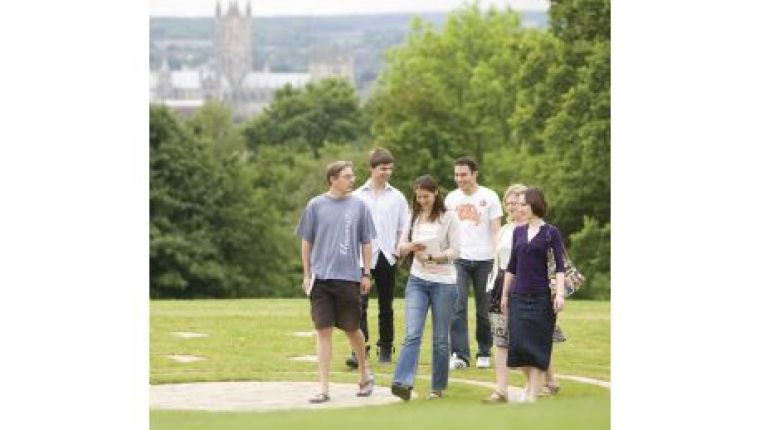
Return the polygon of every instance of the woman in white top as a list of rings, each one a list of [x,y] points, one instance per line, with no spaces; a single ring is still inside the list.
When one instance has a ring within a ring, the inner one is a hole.
[[[490,291],[496,284],[498,291],[491,293],[500,298],[503,285],[503,278],[511,253],[513,228],[524,223],[517,211],[518,194],[525,192],[527,187],[521,184],[515,184],[508,187],[505,192],[503,202],[506,215],[506,224],[500,229],[495,251],[494,270],[488,280],[493,280],[487,287]],[[499,304],[492,301],[492,305],[489,311],[489,316],[493,338],[493,344],[496,348],[495,352],[496,390],[483,402],[490,403],[504,403],[508,401],[507,391],[508,379],[507,357],[508,351],[508,338],[506,314],[502,313],[499,308]]]
[[[456,284],[456,269],[452,261],[458,257],[460,247],[458,220],[452,212],[447,212],[436,182],[431,176],[426,175],[416,179],[412,207],[412,214],[404,230],[398,250],[401,257],[413,252],[413,259],[405,294],[405,304],[406,332],[404,341],[393,376],[392,393],[405,400],[409,400],[417,371],[421,340],[428,310],[431,309],[433,330],[431,390],[428,399],[439,399],[448,382],[449,362],[449,328],[457,293]]]

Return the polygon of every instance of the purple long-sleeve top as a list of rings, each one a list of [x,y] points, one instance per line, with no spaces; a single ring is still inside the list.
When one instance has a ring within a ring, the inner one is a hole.
[[[547,264],[549,247],[552,247],[558,273],[564,273],[563,243],[561,233],[556,227],[549,224],[543,224],[529,243],[527,239],[528,225],[517,226],[514,230],[511,254],[507,270],[511,274],[516,275],[516,280],[512,291],[519,293],[536,293],[549,290],[548,268]]]

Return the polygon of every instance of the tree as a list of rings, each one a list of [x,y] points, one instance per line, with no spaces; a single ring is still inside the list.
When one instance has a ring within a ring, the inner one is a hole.
[[[278,216],[265,199],[264,192],[251,186],[247,162],[242,157],[216,157],[212,154],[218,147],[208,140],[212,133],[208,131],[194,135],[164,107],[151,107],[150,115],[151,159],[150,195],[151,297],[193,298],[198,297],[234,297],[269,294],[282,283],[284,275],[283,256],[270,227]],[[233,136],[233,132],[220,127],[217,131],[219,136]],[[203,117],[197,117],[188,124],[203,123]]]
[[[552,0],[549,10],[550,26],[551,31],[561,39],[567,42],[594,42],[610,40],[610,23],[611,5],[610,0]]]
[[[288,86],[276,92],[274,99],[268,107],[244,126],[243,132],[249,149],[253,151],[264,145],[285,145],[293,149],[309,149],[315,158],[320,150],[327,142],[342,144],[353,142],[366,133],[365,122],[361,115],[358,96],[352,85],[344,79],[330,78],[307,84],[303,90]]]
[[[610,223],[600,225],[598,221],[589,217],[584,217],[584,223],[583,228],[572,236],[572,246],[570,250],[574,262],[586,278],[585,286],[573,296],[579,298],[587,298],[610,299]]]
[[[567,238],[584,227],[584,215],[606,225],[610,218],[610,89],[609,0],[552,2],[550,31],[522,28],[516,12],[491,9],[483,13],[476,4],[463,7],[452,13],[440,31],[419,21],[412,22],[412,32],[404,45],[390,52],[386,66],[368,106],[375,138],[394,152],[397,162],[396,176],[407,181],[423,173],[430,173],[439,178],[444,188],[453,189],[452,161],[465,153],[475,156],[481,166],[479,182],[500,191],[512,183],[519,182],[543,188],[550,203],[549,221],[558,225]]]
[[[510,132],[506,120],[513,112],[515,99],[514,82],[511,78],[519,69],[519,57],[516,53],[524,31],[520,26],[519,15],[514,11],[499,12],[493,9],[482,15],[476,5],[464,7],[452,13],[439,34],[432,25],[417,20],[412,23],[412,30],[405,45],[389,52],[385,68],[370,102],[369,111],[373,119],[373,136],[383,145],[389,147],[398,160],[397,175],[408,181],[424,173],[430,173],[440,181],[444,188],[453,189],[452,165],[455,158],[467,154],[471,155],[481,162],[485,162],[485,153],[494,148],[510,144]]]
[[[208,101],[186,121],[186,125],[189,131],[197,138],[201,145],[209,149],[213,157],[219,161],[229,157],[246,157],[245,141],[240,131],[234,126],[232,110],[219,101]]]
[[[175,297],[218,296],[228,286],[221,258],[215,246],[208,227],[208,203],[215,201],[218,195],[219,185],[214,176],[212,167],[203,156],[202,149],[165,107],[150,107],[150,253],[151,297]]]

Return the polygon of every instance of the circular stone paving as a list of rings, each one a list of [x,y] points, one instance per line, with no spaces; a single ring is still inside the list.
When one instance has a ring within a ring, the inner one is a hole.
[[[288,409],[315,409],[383,405],[403,401],[392,395],[389,388],[376,385],[371,397],[357,397],[358,384],[330,383],[330,401],[322,404],[310,404],[307,400],[319,391],[319,384],[315,382],[212,382],[150,385],[150,409],[179,410],[233,411],[264,411]]]

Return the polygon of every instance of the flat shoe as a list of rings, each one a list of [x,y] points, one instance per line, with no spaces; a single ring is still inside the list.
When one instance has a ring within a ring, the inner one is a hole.
[[[545,385],[542,389],[540,393],[538,395],[543,397],[544,396],[551,396],[556,395],[559,391],[561,386],[557,385]]]
[[[319,404],[327,402],[331,399],[328,393],[318,393],[313,397],[309,399],[309,403],[315,404]]]
[[[494,391],[488,398],[482,400],[482,403],[487,404],[495,404],[508,403],[508,397],[504,394],[498,391]]]

